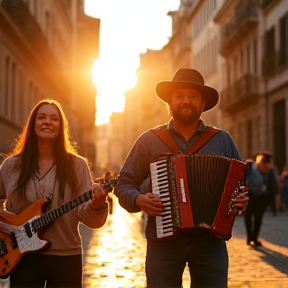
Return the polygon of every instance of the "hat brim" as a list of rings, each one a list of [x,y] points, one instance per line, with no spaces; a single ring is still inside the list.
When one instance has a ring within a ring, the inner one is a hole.
[[[205,97],[206,103],[204,107],[203,112],[211,109],[217,105],[219,99],[219,95],[217,91],[214,88],[200,84],[182,81],[177,82],[175,81],[161,81],[156,85],[155,90],[156,93],[159,98],[163,101],[167,103],[169,103],[171,99],[172,93],[176,90],[182,88],[192,88],[197,90]]]

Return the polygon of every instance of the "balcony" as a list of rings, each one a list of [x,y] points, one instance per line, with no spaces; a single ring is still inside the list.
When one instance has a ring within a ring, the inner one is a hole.
[[[24,37],[27,42],[32,49],[35,54],[41,55],[45,55],[46,65],[50,66],[50,70],[52,69],[56,71],[61,70],[61,65],[49,47],[46,37],[43,33],[40,26],[33,15],[30,12],[28,6],[27,1],[23,0],[12,0],[14,1],[6,0],[2,0],[1,4],[0,9],[2,8],[7,14],[14,23]]]
[[[281,48],[279,52],[269,53],[269,55],[264,57],[262,60],[262,75],[266,77],[272,76],[276,73],[288,67],[288,61],[287,52],[285,49]]]
[[[230,113],[234,113],[242,109],[247,107],[247,105],[251,104],[258,99],[259,95],[260,95],[259,90],[259,79],[255,76],[250,74],[246,74],[241,78],[220,93],[220,110]]]
[[[30,12],[26,2],[23,0],[12,0],[14,1],[7,0],[3,0],[1,6],[6,12],[17,27],[23,34],[28,42],[32,45],[31,46],[37,47],[37,49],[41,49],[46,48],[47,44],[46,38],[44,36],[39,25],[36,20]]]
[[[266,9],[268,6],[274,2],[277,2],[274,0],[260,0],[260,5],[262,9]]]
[[[63,72],[63,68],[49,47],[47,39],[43,33],[40,26],[34,16],[30,13],[27,1],[23,0],[0,0],[0,8],[7,16],[11,21],[19,33],[15,33],[15,28],[11,34],[16,44],[20,45],[31,65],[33,65],[38,71],[42,71],[45,73],[45,77],[52,78],[53,72],[57,73],[58,81],[52,80],[52,81],[58,88],[61,92],[68,91],[69,87],[68,79]],[[21,35],[21,37],[17,36]]]
[[[240,6],[235,8],[234,16],[231,19],[231,20],[224,25],[221,30],[221,37],[220,52],[225,58],[231,50],[235,47],[237,47],[242,38],[247,36],[247,35],[253,28],[257,26],[258,22],[257,15],[257,7],[255,3],[245,3]]]

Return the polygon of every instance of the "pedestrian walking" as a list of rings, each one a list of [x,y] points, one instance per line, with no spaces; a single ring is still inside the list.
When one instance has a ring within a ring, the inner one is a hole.
[[[171,237],[157,238],[156,219],[163,218],[166,212],[166,201],[151,191],[140,193],[141,185],[151,173],[150,164],[153,159],[159,156],[173,153],[171,146],[176,146],[179,156],[191,154],[188,150],[193,147],[211,131],[216,132],[192,154],[197,155],[213,155],[241,160],[241,156],[231,137],[226,131],[207,126],[201,118],[201,113],[212,109],[218,102],[219,94],[214,88],[204,85],[204,80],[202,76],[196,69],[183,68],[176,71],[172,81],[161,81],[156,86],[156,93],[159,98],[166,103],[169,112],[172,117],[169,122],[154,129],[150,129],[143,133],[135,142],[119,174],[119,182],[114,191],[119,200],[120,205],[130,212],[145,211],[148,215],[148,219],[145,234],[147,239],[146,270],[147,288],[171,288],[182,287],[182,275],[187,262],[189,266],[191,281],[191,287],[227,287],[228,258],[225,240],[211,235],[210,226],[206,223],[202,223],[196,228],[180,230],[180,233]],[[232,211],[236,214],[241,213],[241,209],[245,210],[248,200],[246,187],[242,186],[240,190],[240,194],[233,204],[239,208]],[[165,141],[156,132],[161,131],[171,140]]]
[[[288,209],[288,165],[285,165],[279,177],[279,182],[278,180],[280,192],[280,211],[283,211]]]
[[[277,185],[277,181],[275,171],[271,167],[271,160],[272,156],[268,153],[259,153],[256,157],[256,161],[251,171],[249,183],[249,201],[245,215],[244,219],[247,236],[247,245],[251,245],[260,246],[262,245],[258,238],[260,231],[262,223],[263,216],[268,206],[271,205],[273,214],[276,215],[275,197],[278,191]]]
[[[78,288],[82,287],[82,256],[81,239],[78,227],[80,222],[91,228],[98,228],[104,225],[107,216],[106,194],[98,183],[93,184],[94,195],[89,198],[86,192],[91,191],[92,178],[87,160],[77,154],[72,145],[70,138],[67,119],[60,104],[56,101],[47,99],[41,101],[32,109],[14,150],[5,159],[0,168],[0,224],[1,244],[0,273],[10,272],[10,288],[23,287],[61,287]],[[39,218],[39,221],[30,219],[38,216],[45,206],[47,217]],[[40,231],[39,239],[35,231],[44,226]],[[15,230],[16,225],[20,228]]]

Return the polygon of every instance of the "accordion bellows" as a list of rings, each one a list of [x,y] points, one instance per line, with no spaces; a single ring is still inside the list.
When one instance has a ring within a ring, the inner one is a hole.
[[[200,227],[209,229],[211,234],[217,237],[227,240],[231,238],[233,225],[235,217],[233,204],[233,200],[240,192],[245,179],[246,163],[235,159],[214,155],[204,155],[166,154],[153,159],[150,164],[150,180],[151,190],[154,194],[159,195],[165,208],[162,216],[156,216],[156,226],[157,238],[173,237],[177,235],[177,231],[189,228]]]

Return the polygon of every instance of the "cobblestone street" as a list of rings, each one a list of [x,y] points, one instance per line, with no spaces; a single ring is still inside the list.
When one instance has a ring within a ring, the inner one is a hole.
[[[145,278],[144,265],[146,249],[146,243],[142,233],[141,220],[141,213],[130,214],[119,206],[117,201],[114,197],[114,210],[113,214],[109,216],[108,220],[104,227],[93,231],[81,226],[81,232],[83,236],[84,260],[84,288],[105,287],[106,288],[131,287],[137,287],[142,288],[146,286]]]
[[[114,201],[114,210],[113,214],[109,216],[107,223],[101,228],[93,231],[83,226],[80,227],[83,240],[84,256],[84,288],[145,288],[146,284],[144,267],[145,263],[146,243],[143,233],[144,229],[141,213],[130,214],[123,209],[118,204],[117,199],[113,197]],[[270,212],[266,212],[260,236],[263,246],[258,248],[254,248],[246,245],[246,237],[244,225],[244,220],[242,216],[237,217],[233,229],[233,238],[227,242],[230,263],[229,270],[229,288],[288,288],[288,211],[284,212],[279,212],[277,216],[273,216]],[[190,284],[188,268],[186,269],[183,278],[183,288],[188,288]],[[8,281],[1,281],[0,287],[4,288],[8,288]]]
[[[146,287],[145,275],[144,268],[146,243],[143,234],[143,227],[140,213],[133,214],[129,214],[117,204],[117,200],[114,198],[115,208],[113,213],[104,227],[96,231],[90,231],[82,226],[83,241],[85,253],[85,263],[84,270],[85,288],[90,288],[99,287],[104,288],[108,287],[119,288],[142,288]],[[255,248],[246,245],[246,235],[244,225],[244,220],[242,216],[237,217],[233,229],[233,238],[227,242],[230,263],[229,272],[229,288],[288,288],[288,211],[283,212],[279,212],[277,216],[272,216],[270,212],[266,212],[263,223],[262,230],[260,236],[264,247]],[[188,288],[190,284],[188,268],[184,274],[183,288]]]

